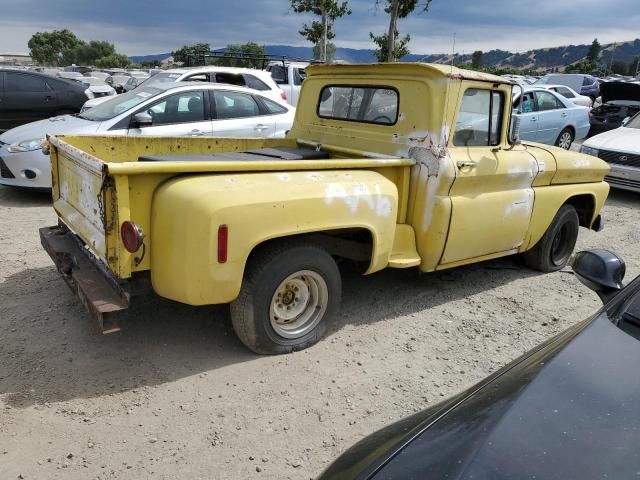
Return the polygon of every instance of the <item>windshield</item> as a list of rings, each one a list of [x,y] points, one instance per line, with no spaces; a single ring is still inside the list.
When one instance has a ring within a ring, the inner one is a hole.
[[[631,118],[629,122],[624,126],[627,128],[631,128],[640,129],[640,114],[636,114],[635,116]]]
[[[537,80],[534,84],[540,84],[563,85],[568,86],[580,93],[582,87],[583,80],[581,75],[561,74],[555,74],[553,75],[548,75]]]
[[[168,83],[177,82],[182,74],[176,73],[162,72],[164,73],[158,73],[144,80],[139,86],[154,84],[152,83]]]
[[[140,87],[137,89],[117,96],[80,114],[80,117],[92,121],[102,121],[111,119],[122,113],[135,107],[146,100],[159,94],[162,90],[150,87]]]

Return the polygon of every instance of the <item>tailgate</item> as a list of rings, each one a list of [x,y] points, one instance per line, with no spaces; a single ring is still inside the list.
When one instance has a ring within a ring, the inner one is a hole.
[[[103,174],[104,162],[74,147],[55,137],[50,137],[51,149],[52,175],[54,208],[65,224],[79,236],[90,247],[94,254],[106,262],[106,224],[104,217],[105,192],[113,192],[104,181]],[[109,200],[110,206],[115,204]]]

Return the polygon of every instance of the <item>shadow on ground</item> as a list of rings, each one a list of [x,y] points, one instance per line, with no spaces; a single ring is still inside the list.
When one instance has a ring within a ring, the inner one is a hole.
[[[52,205],[52,201],[51,192],[47,190],[40,190],[5,186],[0,184],[0,206],[18,208],[24,208],[50,206]]]
[[[134,298],[131,308],[121,316],[122,332],[104,336],[97,333],[78,299],[68,289],[53,267],[25,270],[8,277],[0,286],[6,300],[0,306],[0,329],[3,333],[0,345],[0,394],[5,394],[5,401],[18,408],[38,403],[62,401],[77,398],[90,398],[147,386],[153,386],[233,364],[265,359],[246,350],[236,338],[231,327],[227,306],[191,307],[150,295]],[[416,271],[389,270],[364,278],[349,270],[345,271],[343,305],[334,332],[346,324],[361,325],[424,311],[450,301],[463,298],[537,273],[521,268],[510,258],[433,274],[420,274]]]

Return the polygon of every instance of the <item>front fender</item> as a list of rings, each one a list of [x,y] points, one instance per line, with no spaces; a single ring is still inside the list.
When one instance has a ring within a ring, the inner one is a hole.
[[[364,228],[370,231],[373,241],[373,251],[369,272],[386,267],[393,243],[398,209],[398,193],[395,184],[376,172],[364,170],[342,170],[315,172],[281,172],[187,176],[170,180],[158,188],[154,196],[151,217],[151,277],[154,290],[163,297],[193,305],[228,303],[238,296],[247,259],[256,246],[271,239],[307,233],[348,228]],[[217,257],[217,233],[220,225],[228,225],[228,257],[226,263],[219,263]]]

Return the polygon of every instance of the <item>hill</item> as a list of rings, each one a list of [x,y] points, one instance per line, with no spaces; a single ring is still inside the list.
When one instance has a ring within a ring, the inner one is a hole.
[[[510,67],[522,69],[543,70],[560,69],[584,59],[589,49],[589,44],[564,46],[531,50],[526,52],[516,53],[498,49],[489,51],[483,53],[483,65],[489,67]],[[629,63],[640,57],[640,38],[630,41],[603,45],[600,62],[603,66],[609,64],[612,59]],[[455,54],[452,59],[452,54],[409,54],[401,60],[406,61],[421,61],[433,63],[466,63],[471,63],[471,54],[463,55]],[[373,49],[355,49],[338,47],[336,51],[336,58],[352,63],[367,63],[376,61]],[[312,47],[299,47],[283,45],[266,45],[265,49],[269,55],[284,56],[291,58],[312,58],[313,52]],[[168,57],[170,53],[129,57],[133,62],[148,61],[160,61]]]

